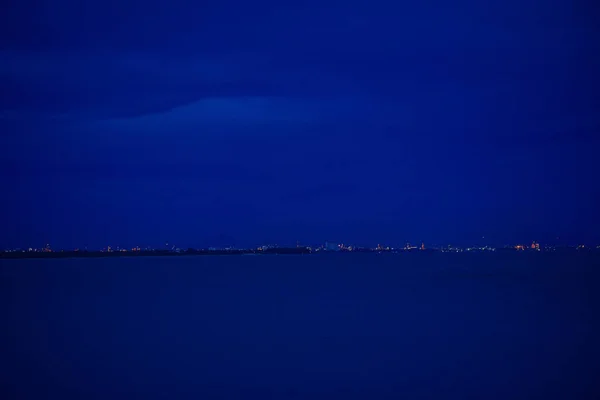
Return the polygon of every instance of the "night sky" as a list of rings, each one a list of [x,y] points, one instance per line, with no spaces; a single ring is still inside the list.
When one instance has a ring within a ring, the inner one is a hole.
[[[0,170],[1,174],[0,247],[52,247],[159,246],[167,242],[183,247],[340,242],[367,245],[419,242],[445,244],[539,241],[594,242],[600,240],[599,185],[600,157],[600,17],[592,2],[556,0],[417,2],[304,0],[295,4],[285,1],[128,1],[8,0],[0,12]]]

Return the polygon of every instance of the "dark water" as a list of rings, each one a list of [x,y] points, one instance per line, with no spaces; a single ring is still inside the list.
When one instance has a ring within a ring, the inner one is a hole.
[[[128,398],[163,399],[188,398],[262,399],[389,398],[420,399],[559,399],[600,398],[600,257],[588,254],[557,255],[441,254],[362,255],[337,254],[317,256],[254,256],[117,259],[20,260],[0,262],[0,308],[2,320],[0,370],[2,399],[87,399]]]

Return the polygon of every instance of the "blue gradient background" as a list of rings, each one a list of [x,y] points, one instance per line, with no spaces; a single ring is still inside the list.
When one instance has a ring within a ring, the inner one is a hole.
[[[205,2],[21,0],[7,2],[0,16],[0,165],[3,194],[0,210],[0,242],[3,247],[91,247],[150,245],[204,246],[320,243],[326,240],[371,245],[381,242],[472,243],[484,236],[490,244],[525,241],[598,242],[598,170],[600,37],[598,8],[585,1],[420,2],[411,5],[388,1],[218,2]]]

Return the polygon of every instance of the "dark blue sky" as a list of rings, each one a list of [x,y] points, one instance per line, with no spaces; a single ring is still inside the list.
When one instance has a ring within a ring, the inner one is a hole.
[[[598,10],[583,1],[472,1],[399,3],[374,1],[229,1],[199,2],[22,0],[9,0],[0,15],[0,156],[3,192],[0,213],[0,247],[53,245],[58,247],[158,245],[167,241],[183,246],[341,241],[368,245],[422,240],[427,243],[504,242],[538,240],[599,241],[600,101],[600,27]]]

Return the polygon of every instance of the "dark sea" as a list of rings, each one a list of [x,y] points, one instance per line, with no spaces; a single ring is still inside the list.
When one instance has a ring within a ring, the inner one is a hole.
[[[600,399],[600,254],[563,254],[467,254],[417,253],[413,254],[358,254],[164,257],[100,259],[0,260],[0,399],[512,399]]]

